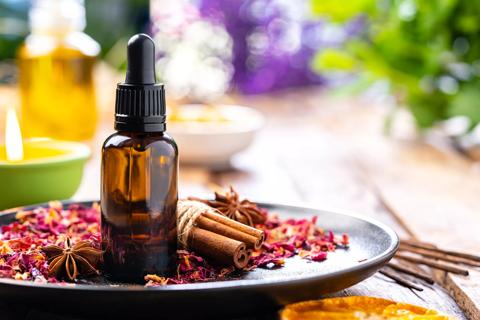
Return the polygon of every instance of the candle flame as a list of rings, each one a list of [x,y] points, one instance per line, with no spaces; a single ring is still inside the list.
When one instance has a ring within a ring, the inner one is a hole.
[[[5,135],[5,146],[6,150],[7,160],[12,161],[22,161],[24,156],[23,151],[23,147],[22,136],[19,124],[15,110],[12,107],[7,110],[6,122]]]

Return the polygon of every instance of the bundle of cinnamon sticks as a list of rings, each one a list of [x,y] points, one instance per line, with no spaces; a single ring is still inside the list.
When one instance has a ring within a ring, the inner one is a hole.
[[[265,236],[264,232],[226,217],[207,205],[197,201],[185,200],[179,200],[177,207],[177,212],[179,231],[179,240],[180,244],[184,249],[196,252],[203,256],[210,258],[216,262],[223,265],[232,265],[240,269],[246,266],[253,251],[259,249],[265,240]]]

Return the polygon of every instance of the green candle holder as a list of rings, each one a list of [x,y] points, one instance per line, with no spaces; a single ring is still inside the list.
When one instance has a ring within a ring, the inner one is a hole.
[[[86,145],[79,143],[43,139],[39,140],[24,140],[24,160],[16,162],[6,160],[5,146],[0,146],[0,210],[15,207],[60,199],[68,199],[75,193],[81,182],[85,163],[90,155],[90,149]]]

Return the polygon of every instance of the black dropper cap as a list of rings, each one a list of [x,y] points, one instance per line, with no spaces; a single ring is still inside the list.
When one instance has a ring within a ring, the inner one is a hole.
[[[165,122],[165,93],[163,84],[156,83],[155,70],[155,46],[153,41],[147,34],[137,34],[129,39],[127,47],[127,69],[125,82],[117,84],[115,110],[115,130],[120,131],[147,132],[160,132],[165,131],[166,127]]]

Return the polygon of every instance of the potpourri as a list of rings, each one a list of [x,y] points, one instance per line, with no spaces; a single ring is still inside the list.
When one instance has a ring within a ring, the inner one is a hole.
[[[1,226],[0,245],[0,277],[12,278],[22,280],[30,280],[38,282],[60,282],[57,278],[49,276],[47,256],[42,251],[42,247],[55,245],[63,248],[67,236],[71,242],[90,241],[92,247],[100,249],[100,210],[97,203],[90,207],[85,207],[75,204],[70,205],[68,209],[64,211],[60,202],[51,202],[49,208],[39,208],[29,211],[19,211],[16,216],[17,221]]]
[[[51,202],[50,207],[18,212],[16,216],[17,221],[1,227],[0,244],[0,277],[47,283],[63,283],[63,280],[50,276],[48,270],[48,260],[41,247],[55,245],[63,247],[67,236],[73,244],[82,241],[89,241],[92,247],[100,250],[100,209],[98,204],[93,204],[91,208],[75,204],[70,205],[67,209],[62,209],[60,202]],[[254,226],[266,232],[266,240],[261,249],[254,252],[246,269],[242,271],[237,270],[233,267],[219,267],[211,264],[205,259],[191,252],[183,251],[178,252],[177,274],[169,278],[160,277],[156,275],[145,275],[146,286],[157,286],[169,284],[180,284],[209,281],[217,281],[240,277],[243,272],[247,272],[256,268],[279,268],[285,263],[285,259],[297,255],[302,258],[314,261],[321,261],[327,258],[328,252],[332,252],[339,248],[347,248],[349,243],[348,235],[337,236],[330,232],[325,232],[316,225],[316,217],[300,219],[290,219],[284,220],[262,208],[262,211],[266,218],[264,223]]]

